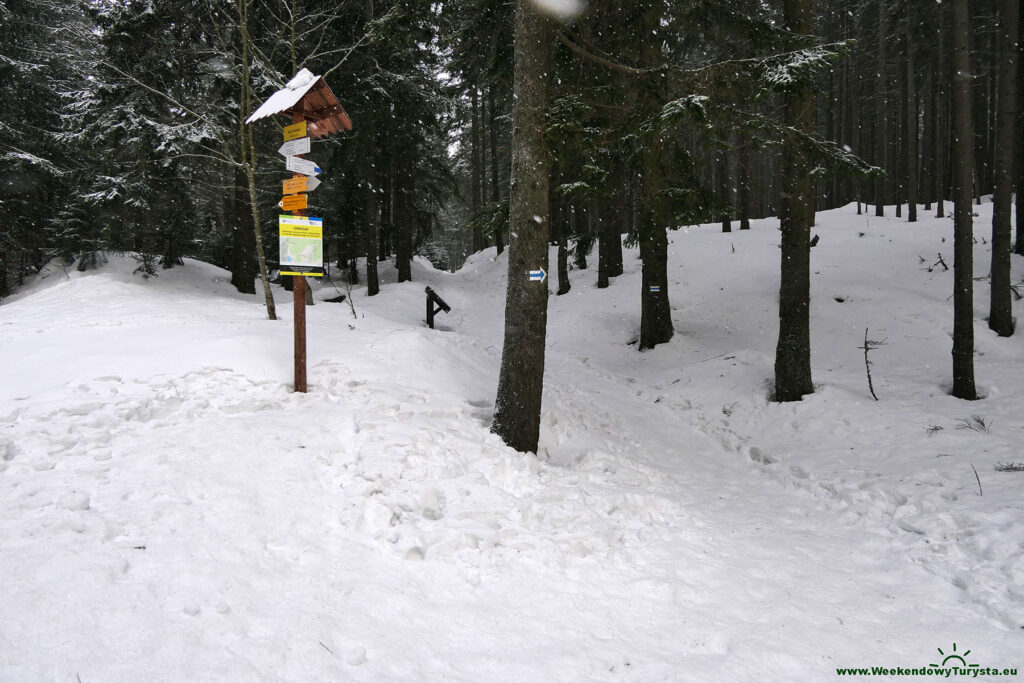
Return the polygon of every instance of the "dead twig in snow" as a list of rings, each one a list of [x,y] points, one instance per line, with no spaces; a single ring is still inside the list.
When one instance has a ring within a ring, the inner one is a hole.
[[[983,492],[982,487],[980,480],[980,478],[975,468],[972,463],[971,466],[973,471],[974,471],[979,488],[979,496],[983,496]]]
[[[864,343],[862,347],[857,347],[864,350],[864,354],[866,373],[870,392],[875,401],[879,401],[873,386],[872,376],[870,371],[871,363],[868,356],[869,351],[885,344],[887,340],[877,341],[868,339],[868,329],[866,326],[864,336]]]

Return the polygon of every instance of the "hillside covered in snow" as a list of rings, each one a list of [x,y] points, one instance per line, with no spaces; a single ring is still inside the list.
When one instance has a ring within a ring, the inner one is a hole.
[[[813,258],[811,328],[816,392],[797,403],[770,401],[778,309],[778,221],[754,221],[752,231],[724,234],[710,225],[670,232],[670,287],[676,337],[650,352],[636,351],[640,266],[635,249],[626,250],[625,273],[600,291],[592,271],[572,271],[572,292],[550,299],[541,445],[537,457],[514,452],[489,432],[500,354],[507,261],[489,249],[452,274],[417,261],[410,284],[385,271],[380,296],[352,288],[353,306],[323,302],[345,287],[322,282],[308,311],[309,394],[291,393],[291,294],[275,289],[282,320],[268,322],[259,298],[235,293],[224,270],[196,261],[143,280],[130,257],[113,257],[101,271],[82,273],[52,265],[0,309],[0,681],[827,681],[844,667],[928,667],[952,654],[983,671],[1024,666],[1024,336],[999,338],[986,327],[989,203],[976,208],[976,365],[981,401],[950,398],[951,276],[951,219],[924,218],[916,224],[856,214],[854,205],[818,214]],[[423,322],[425,284],[453,306],[432,331]],[[865,371],[865,329],[871,346],[872,399]],[[1015,255],[1014,282],[1024,277],[1024,263]]]

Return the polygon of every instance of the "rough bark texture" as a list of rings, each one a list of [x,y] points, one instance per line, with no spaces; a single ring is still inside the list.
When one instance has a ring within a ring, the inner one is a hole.
[[[275,304],[271,290],[264,252],[258,202],[256,188],[256,159],[252,131],[244,122],[252,110],[252,100],[249,51],[250,39],[248,28],[248,12],[251,0],[238,0],[237,4],[241,31],[241,45],[240,60],[242,69],[241,80],[241,111],[239,119],[239,136],[242,167],[245,174],[248,187],[249,201],[253,224],[257,258],[261,280],[263,285],[266,309],[270,320],[276,320]]]
[[[918,112],[916,86],[914,71],[914,49],[911,32],[908,28],[906,35],[907,52],[905,81],[907,90],[905,127],[907,134],[905,148],[905,156],[907,168],[907,177],[906,181],[908,209],[908,222],[917,222],[918,180]]]
[[[1015,254],[1024,255],[1024,88],[1018,83],[1018,99],[1016,149],[1016,197],[1015,204],[1016,226],[1016,233]],[[1019,16],[1018,33],[1018,78],[1024,77],[1024,0],[1021,0],[1018,11]]]
[[[1016,0],[1001,3],[999,66],[996,135],[995,146],[992,239],[991,288],[989,327],[1000,336],[1011,336],[1014,330],[1012,311],[1011,274],[1011,241],[1012,237],[1011,214],[1013,185],[1015,128],[1017,115],[1018,55],[1019,6]]]
[[[411,178],[403,176],[403,186],[397,189],[395,200],[395,228],[394,232],[395,248],[395,261],[397,272],[397,282],[411,281],[412,244],[414,227],[413,223],[415,214],[412,205],[413,191]]]
[[[946,51],[944,45],[945,28],[944,23],[946,5],[942,4],[936,8],[937,40],[937,55],[935,70],[935,92],[933,96],[936,102],[936,111],[934,131],[934,147],[936,152],[935,167],[935,197],[936,201],[935,214],[936,218],[944,218],[945,210],[944,204],[947,195],[946,170],[945,160],[947,156],[946,102],[945,85],[947,74],[945,69],[946,61]]]
[[[379,219],[379,213],[376,166],[374,150],[375,129],[372,115],[366,117],[363,127],[362,135],[366,137],[366,143],[364,177],[364,251],[366,259],[366,270],[367,296],[373,296],[379,293],[379,280],[377,256],[379,248],[378,241]]]
[[[750,230],[751,197],[750,188],[750,147],[746,137],[741,135],[737,159],[737,169],[738,207],[740,224],[739,230]]]
[[[480,210],[482,201],[482,166],[481,141],[482,137],[480,128],[483,117],[480,112],[479,95],[475,86],[471,90],[471,152],[470,159],[471,189],[471,202],[470,207],[471,215],[475,215]],[[472,230],[472,250],[475,254],[484,248],[484,241],[480,226],[475,226]]]
[[[1016,225],[1016,235],[1015,254],[1024,255],[1024,87],[1018,82],[1017,91],[1018,97],[1016,151],[1016,199],[1015,203]],[[1018,27],[1018,79],[1024,76],[1024,0],[1020,0],[1018,11],[1019,18]]]
[[[548,271],[548,164],[542,124],[551,65],[552,27],[548,21],[534,12],[527,0],[517,0],[515,14],[513,128],[512,145],[512,170],[510,188],[510,231],[513,236],[509,248],[509,265],[506,297],[504,341],[492,430],[510,447],[523,452],[536,452],[539,438],[545,355],[548,285],[528,280],[528,271],[542,269]]]
[[[364,187],[363,251],[366,259],[366,272],[367,296],[373,296],[379,293],[379,279],[377,258],[379,249],[378,245],[380,217],[377,183],[376,122],[374,113],[367,111],[360,135],[363,141]],[[364,18],[368,24],[374,19],[374,9],[373,0],[366,0],[364,7]]]
[[[670,340],[674,333],[668,289],[667,264],[667,213],[660,195],[666,185],[665,148],[659,125],[652,125],[644,140],[641,185],[641,209],[639,229],[640,254],[642,262],[641,321],[639,350],[643,351]],[[667,98],[667,86],[661,73],[644,76],[639,86],[638,99],[643,118],[653,119]],[[656,33],[660,22],[661,8],[658,2],[649,1],[644,3],[636,34],[649,37]],[[660,42],[649,38],[641,43],[640,64],[661,64]]]
[[[730,184],[730,161],[728,151],[721,151],[718,160],[719,182],[718,188],[720,200],[726,208],[724,208],[721,217],[722,232],[727,233],[732,231],[731,221],[732,211],[732,203],[733,199]]]
[[[954,179],[954,282],[953,381],[953,396],[971,401],[977,398],[973,362],[973,243],[972,186],[974,171],[973,127],[972,122],[968,42],[970,25],[967,0],[952,0],[953,17],[952,36],[954,73],[952,99],[955,154]]]
[[[568,237],[569,229],[564,219],[561,205],[551,194],[552,188],[557,186],[557,171],[549,176],[549,229],[550,239],[558,245],[557,258],[557,295],[567,294],[571,289],[571,284],[568,273]]]
[[[799,401],[803,395],[813,393],[810,356],[809,311],[810,289],[810,234],[813,223],[814,196],[808,161],[793,145],[785,145],[782,156],[780,220],[781,228],[781,277],[779,307],[780,326],[775,361],[775,381],[776,401]],[[785,94],[785,125],[813,135],[815,123],[815,103],[810,84],[797,84]],[[786,0],[783,8],[787,29],[798,35],[809,35],[812,29],[811,0]]]
[[[886,168],[885,159],[887,148],[887,109],[886,54],[887,28],[887,13],[889,9],[880,2],[878,15],[878,46],[877,55],[878,61],[875,85],[875,165],[881,168]],[[875,178],[874,196],[876,216],[884,216],[885,193],[886,181],[884,177],[880,175]]]
[[[609,250],[612,228],[613,225],[618,225],[615,221],[608,220],[603,222],[601,227],[601,231],[598,238],[598,269],[597,288],[606,288],[610,285],[609,268],[611,255]]]
[[[490,168],[491,202],[496,205],[500,200],[500,191],[498,153],[498,113],[496,107],[495,86],[491,85],[488,96],[489,104],[488,110],[490,115],[489,126]],[[504,244],[502,227],[500,225],[495,229],[494,236],[497,255],[504,251]]]
[[[571,282],[568,275],[568,252],[565,235],[559,237],[559,243],[557,255],[558,284],[557,295],[561,296],[571,291]]]
[[[230,222],[232,241],[231,266],[231,282],[240,293],[256,294],[255,282],[258,271],[256,255],[254,232],[247,224],[249,218],[246,176],[240,167],[234,170],[235,186],[225,218]]]

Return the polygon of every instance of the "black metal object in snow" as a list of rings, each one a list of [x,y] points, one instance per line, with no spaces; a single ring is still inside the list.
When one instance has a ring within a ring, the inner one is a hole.
[[[447,313],[451,311],[450,306],[442,299],[429,286],[425,288],[426,296],[426,321],[429,328],[434,329],[434,317],[436,313],[442,310]],[[437,306],[436,310],[434,307],[435,303]]]

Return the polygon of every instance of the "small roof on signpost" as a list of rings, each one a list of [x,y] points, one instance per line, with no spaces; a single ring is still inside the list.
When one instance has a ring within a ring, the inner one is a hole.
[[[298,116],[307,122],[307,130],[309,135],[315,138],[325,137],[330,134],[352,129],[352,122],[322,76],[316,76],[304,67],[286,84],[285,88],[277,91],[267,100],[246,120],[247,124],[277,114],[283,114],[293,117]]]

